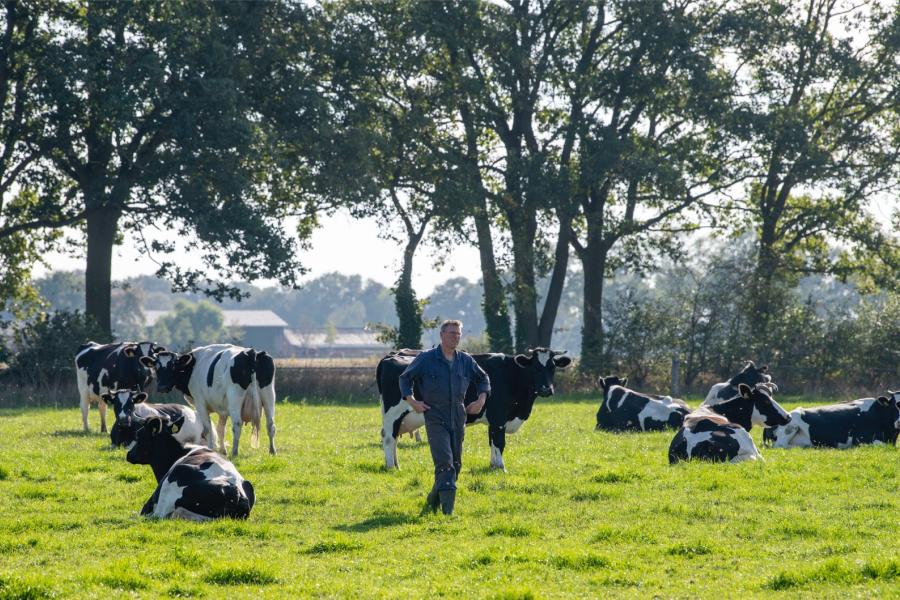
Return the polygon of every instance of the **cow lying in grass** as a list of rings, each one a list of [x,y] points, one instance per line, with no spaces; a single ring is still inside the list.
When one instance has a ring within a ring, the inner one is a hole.
[[[610,376],[598,378],[598,386],[604,391],[604,396],[596,416],[596,428],[615,431],[642,431],[661,430],[680,427],[685,416],[690,412],[690,408],[681,400],[674,399],[668,396],[654,396],[642,394],[626,388],[627,379]]]
[[[805,447],[819,446],[845,449],[862,444],[896,444],[900,422],[900,392],[888,392],[889,396],[859,399],[847,402],[811,408],[797,408],[790,413],[790,423],[765,430],[763,436],[764,442],[778,448]]]
[[[203,429],[194,410],[189,407],[178,404],[151,404],[145,402],[148,396],[146,393],[130,389],[118,389],[102,395],[103,402],[112,408],[115,420],[110,432],[111,446],[127,446],[134,441],[134,431],[138,424],[151,417],[160,417],[172,425],[174,437],[183,444],[205,444],[202,434]]]
[[[778,389],[776,385],[771,382],[772,378],[768,371],[768,367],[764,366],[757,368],[753,362],[749,361],[747,365],[737,374],[732,377],[728,382],[722,382],[713,385],[708,393],[701,406],[708,406],[737,397],[739,394],[738,385],[744,384],[752,387],[760,383],[771,383],[773,391]]]
[[[751,388],[745,384],[738,384],[738,397],[709,406],[703,406],[686,416],[682,426],[671,443],[669,450],[669,464],[685,460],[698,459],[719,462],[736,462],[761,459],[760,454],[748,432],[754,424],[769,427],[783,425],[791,421],[788,413],[772,399],[770,386],[761,384]]]
[[[201,521],[225,517],[247,519],[255,502],[254,486],[241,476],[233,464],[214,451],[203,446],[180,443],[173,435],[173,425],[158,417],[151,417],[135,430],[135,439],[126,457],[129,463],[150,465],[158,482],[157,488],[141,510],[141,515],[162,518],[180,518],[188,520]]]

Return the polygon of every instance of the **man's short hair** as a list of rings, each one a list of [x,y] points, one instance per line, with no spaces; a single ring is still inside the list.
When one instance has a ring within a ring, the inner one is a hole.
[[[461,331],[463,325],[460,320],[446,320],[441,324],[440,332],[443,333],[446,327],[452,325],[457,325]]]

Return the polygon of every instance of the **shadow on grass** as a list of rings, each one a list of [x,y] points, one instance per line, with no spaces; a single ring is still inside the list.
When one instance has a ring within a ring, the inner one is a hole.
[[[102,433],[93,431],[87,432],[79,429],[77,430],[58,430],[50,433],[51,436],[56,437],[80,438],[103,437],[108,437],[109,433],[106,432]]]
[[[337,525],[333,529],[346,532],[354,532],[359,533],[379,529],[413,523],[417,520],[411,515],[397,512],[388,512],[386,513],[379,513],[358,523]]]

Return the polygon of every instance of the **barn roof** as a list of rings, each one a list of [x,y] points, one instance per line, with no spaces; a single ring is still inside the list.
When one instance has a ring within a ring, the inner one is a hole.
[[[251,327],[272,327],[287,328],[289,324],[271,310],[223,310],[224,320],[225,326],[246,328]],[[144,310],[145,320],[145,326],[152,326],[156,324],[161,317],[172,312],[167,310]]]

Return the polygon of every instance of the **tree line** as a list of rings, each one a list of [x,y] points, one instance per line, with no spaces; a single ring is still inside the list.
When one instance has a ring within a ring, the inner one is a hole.
[[[402,266],[393,291],[398,346],[419,346],[426,307],[411,285],[412,266],[419,248],[474,244],[479,250],[485,336],[492,351],[511,351],[553,344],[574,256],[581,274],[579,339],[583,371],[603,371],[616,342],[615,318],[605,302],[614,273],[649,274],[682,260],[701,230],[731,245],[750,238],[751,250],[735,288],[717,290],[734,307],[744,354],[774,361],[779,331],[802,277],[814,274],[853,279],[862,290],[888,290],[896,286],[899,256],[896,235],[867,210],[879,197],[895,198],[900,146],[900,5],[884,2],[744,0],[740,2],[599,0],[579,2],[546,0],[399,2],[74,2],[10,0],[2,9],[0,192],[0,295],[18,307],[35,294],[27,273],[46,250],[75,245],[62,234],[64,227],[79,227],[86,235],[85,257],[85,308],[108,336],[112,332],[110,262],[115,243],[135,244],[161,264],[157,274],[182,290],[200,291],[216,299],[245,297],[246,291],[227,280],[275,279],[289,288],[306,269],[296,257],[323,214],[337,210],[380,220],[402,249]],[[154,227],[177,231],[206,265],[200,272],[178,265],[176,247],[153,239]]]

